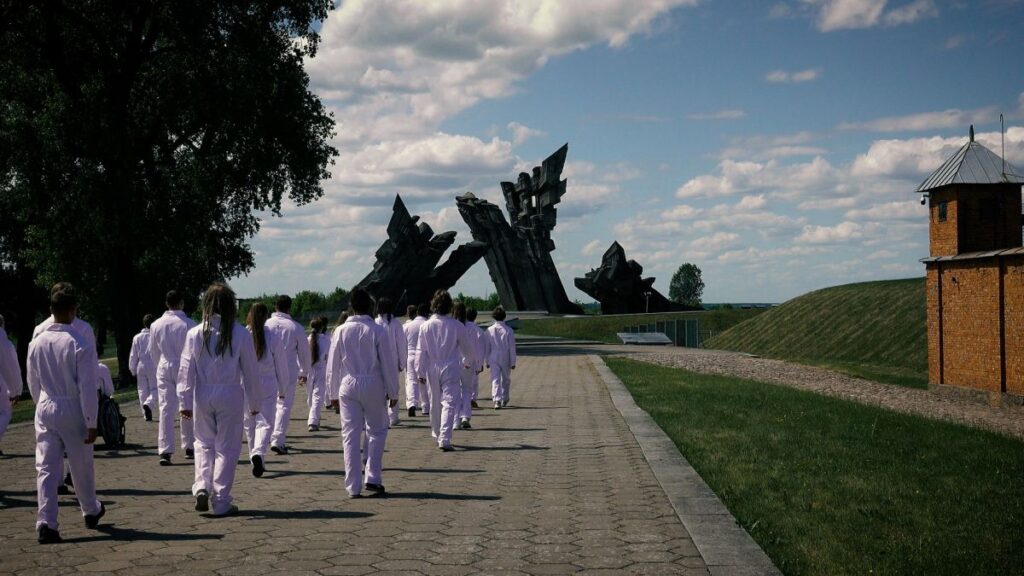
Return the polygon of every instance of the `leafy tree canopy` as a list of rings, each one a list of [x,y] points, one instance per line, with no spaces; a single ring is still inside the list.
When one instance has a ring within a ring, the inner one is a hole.
[[[674,302],[691,306],[700,306],[703,292],[705,285],[702,279],[700,268],[691,263],[683,263],[674,274],[671,280],[670,285],[669,297]]]

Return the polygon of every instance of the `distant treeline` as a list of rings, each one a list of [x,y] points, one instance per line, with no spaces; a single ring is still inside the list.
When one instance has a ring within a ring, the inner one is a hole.
[[[314,315],[325,315],[333,323],[341,312],[346,308],[350,291],[337,286],[333,291],[326,293],[310,290],[303,290],[292,295],[292,303],[291,316],[297,320],[304,323]],[[497,293],[492,293],[486,298],[467,296],[460,292],[455,298],[462,301],[469,307],[487,313],[491,311],[501,303]],[[256,302],[261,302],[267,305],[272,312],[277,298],[276,294],[264,294],[253,298],[239,299],[239,317],[243,322],[252,304]],[[395,310],[400,315],[404,315],[406,310]]]

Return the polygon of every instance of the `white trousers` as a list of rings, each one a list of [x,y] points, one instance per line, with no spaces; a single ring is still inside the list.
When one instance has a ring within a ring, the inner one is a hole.
[[[0,440],[1,442],[12,417],[12,408],[9,397],[0,393]]]
[[[63,458],[66,453],[77,497],[83,516],[99,514],[102,505],[96,497],[93,461],[93,445],[83,443],[87,436],[87,430],[81,411],[79,398],[44,399],[37,405],[35,420],[37,484],[38,509],[36,527],[46,524],[50,529],[58,530],[58,500],[57,489],[63,482]]]
[[[309,408],[307,425],[314,425],[319,426],[321,418],[321,412],[325,406],[326,398],[326,367],[321,368],[315,366],[306,385],[307,405]],[[321,362],[317,364],[325,364]]]
[[[271,439],[272,445],[279,447],[286,447],[287,431],[295,396],[298,378],[298,374],[297,370],[289,370],[289,380],[286,384],[284,398],[277,398],[274,419],[274,427]]]
[[[431,409],[430,418],[432,429],[432,434],[436,439],[439,446],[450,446],[455,422],[459,410],[461,399],[461,362],[447,365],[437,366],[431,372],[431,377],[427,378],[431,388]]]
[[[478,379],[476,371],[472,368],[468,368],[462,367],[460,371],[460,382],[461,386],[460,395],[460,401],[458,405],[458,413],[457,415],[459,420],[467,420],[471,419],[472,413],[472,402],[475,398]]]
[[[386,400],[384,385],[378,378],[369,376],[359,377],[346,376],[342,381],[339,394],[340,416],[345,467],[345,488],[350,495],[361,493],[363,485],[363,464],[360,452],[363,432],[367,433],[366,468],[366,483],[382,484],[382,461],[388,430],[386,411],[382,408]]]
[[[159,402],[158,454],[171,454],[175,453],[174,424],[175,420],[179,415],[179,399],[176,387],[177,365],[172,366],[160,366],[157,373],[157,390]],[[192,449],[194,444],[194,420],[182,419],[180,425],[181,444],[183,449]]]
[[[137,386],[140,405],[140,409],[144,412],[143,407],[148,406],[152,409],[158,405],[158,393],[155,372],[146,369],[140,371],[137,377]]]
[[[496,403],[506,403],[509,401],[510,379],[510,368],[506,366],[501,366],[497,364],[491,364],[491,370],[492,392],[492,400]]]
[[[241,448],[244,406],[244,392],[239,383],[234,384],[201,386],[196,386],[193,415],[195,426],[195,479],[192,492],[196,494],[200,490],[207,490],[210,494],[210,500],[213,514],[218,515],[228,512],[232,503],[231,492]]]
[[[406,394],[406,408],[410,408],[414,407],[419,408],[425,407],[426,399],[420,397],[420,389],[422,385],[419,381],[417,375],[410,370],[405,370],[406,384],[405,390]]]
[[[247,410],[248,401],[245,402],[243,422],[248,443],[250,460],[255,455],[265,458],[273,430],[273,423],[272,419],[276,408],[276,393],[271,393],[263,398],[259,404],[260,413],[254,416]]]

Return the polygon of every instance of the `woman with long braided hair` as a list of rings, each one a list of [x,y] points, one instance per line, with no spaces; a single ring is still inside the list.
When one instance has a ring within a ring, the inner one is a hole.
[[[237,307],[234,292],[227,284],[218,282],[211,285],[204,294],[202,304],[203,322],[188,332],[181,358],[179,379],[182,389],[182,417],[195,420],[195,481],[193,487],[196,511],[203,512],[213,509],[213,516],[224,516],[238,512],[230,494],[240,453],[244,411],[248,409],[252,416],[260,413],[260,375],[253,338],[236,320]]]
[[[260,385],[258,392],[259,414],[254,415],[247,411],[243,420],[248,443],[252,474],[256,477],[261,477],[265,471],[265,459],[273,430],[276,401],[279,395],[283,395],[288,383],[289,373],[283,341],[274,333],[264,327],[270,313],[268,307],[259,301],[250,307],[246,323],[254,344],[260,375]]]

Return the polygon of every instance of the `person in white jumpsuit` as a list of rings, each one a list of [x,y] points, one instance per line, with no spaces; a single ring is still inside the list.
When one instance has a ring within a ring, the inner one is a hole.
[[[475,323],[478,316],[478,311],[472,307],[467,310],[467,322],[471,328],[476,330],[469,330],[475,337],[477,345],[477,353],[478,363],[475,367],[478,375],[483,372],[489,353],[489,342],[487,330]],[[479,385],[473,388],[473,395],[471,401],[471,408],[479,408],[477,401],[479,390]]]
[[[327,317],[317,316],[310,323],[311,333],[308,338],[308,343],[311,361],[311,370],[306,387],[308,412],[307,427],[309,432],[319,431],[322,411],[327,401],[326,380],[326,360],[330,345],[330,337],[327,333]]]
[[[462,357],[472,357],[473,351],[463,324],[449,315],[453,308],[453,300],[446,290],[437,290],[430,305],[434,315],[420,327],[417,351],[417,373],[424,377],[431,388],[431,418],[432,436],[436,438],[439,448],[443,451],[452,451],[452,434],[461,398]]]
[[[488,364],[491,370],[492,388],[492,397],[494,408],[498,409],[508,406],[511,379],[510,378],[510,371],[515,369],[516,363],[515,337],[512,329],[505,323],[506,313],[502,306],[498,306],[492,314],[495,322],[488,330]]]
[[[104,397],[112,397],[115,391],[111,373],[108,367],[101,362],[97,362],[97,390],[100,395]]]
[[[277,454],[287,454],[287,430],[294,401],[297,384],[305,385],[310,366],[309,348],[303,326],[292,319],[289,313],[292,303],[291,297],[282,295],[277,298],[274,312],[265,326],[282,341],[288,361],[289,380],[283,395],[279,395],[276,404],[273,433],[271,440],[271,450]]]
[[[196,511],[205,512],[211,509],[214,516],[225,516],[237,512],[238,508],[232,502],[231,492],[241,448],[241,437],[243,430],[243,413],[247,410],[253,415],[259,415],[260,372],[252,336],[236,319],[235,294],[227,284],[217,282],[207,288],[203,298],[203,323],[188,331],[180,363],[180,379],[182,383],[182,417],[195,419],[195,480],[192,488]]]
[[[12,416],[12,409],[17,403],[22,391],[22,379],[15,346],[8,339],[4,326],[4,318],[0,315],[0,441],[1,443]],[[2,449],[0,455],[3,455]]]
[[[401,373],[406,370],[408,358],[408,345],[402,324],[393,314],[393,304],[389,298],[383,296],[377,303],[377,314],[376,323],[384,328],[387,332],[394,351],[394,355],[398,363],[398,380],[395,385],[396,389],[401,389]],[[386,406],[390,425],[394,426],[400,424],[400,408],[397,404]],[[395,399],[399,399],[396,394]]]
[[[463,323],[473,354],[462,358],[463,365],[460,372],[461,394],[457,419],[457,426],[463,429],[470,429],[473,405],[478,387],[478,375],[482,371],[483,359],[483,353],[479,335],[481,331],[474,322],[469,320],[469,313],[472,312],[474,320],[476,316],[475,310],[467,309],[462,302],[456,302],[454,308],[454,315],[456,319]]]
[[[143,319],[143,330],[133,338],[129,359],[129,370],[136,378],[140,406],[146,421],[152,421],[153,407],[157,404],[156,365],[150,352],[150,327],[155,320],[155,316],[151,314],[146,314]]]
[[[30,342],[26,366],[28,388],[36,404],[35,419],[37,486],[38,511],[36,525],[39,543],[60,542],[57,490],[62,480],[62,459],[66,453],[74,482],[76,495],[87,527],[96,528],[106,509],[96,497],[93,461],[93,445],[97,436],[98,397],[96,393],[98,360],[95,346],[88,343],[72,325],[77,307],[73,286],[61,282],[51,292],[52,322]]]
[[[353,314],[334,330],[328,359],[327,372],[329,395],[340,411],[345,468],[345,488],[351,498],[362,497],[363,466],[360,454],[361,437],[364,431],[368,434],[365,489],[379,495],[384,493],[382,474],[382,461],[388,429],[385,404],[398,405],[398,363],[384,328],[376,324],[371,316],[373,302],[366,290],[356,289],[351,295],[350,304]]]
[[[269,316],[269,310],[265,304],[257,302],[250,307],[247,319],[247,328],[252,335],[260,374],[260,386],[257,391],[259,410],[259,414],[253,414],[247,410],[244,415],[243,423],[248,443],[253,476],[261,478],[265,471],[265,459],[273,428],[273,418],[275,411],[277,398],[283,394],[289,377],[287,358],[282,343],[276,335],[265,328],[265,323]],[[249,405],[249,397],[244,402]]]
[[[430,415],[428,387],[417,371],[416,353],[420,327],[426,321],[429,314],[429,304],[422,304],[409,311],[409,319],[402,327],[407,340],[406,396],[408,416],[415,417],[417,410],[421,410],[424,415]]]
[[[165,301],[167,311],[150,326],[150,355],[156,367],[157,392],[159,404],[158,451],[161,466],[171,465],[171,456],[175,452],[174,423],[179,412],[180,398],[179,366],[186,335],[197,324],[183,312],[184,298],[178,291],[172,290],[167,293]],[[194,457],[194,425],[192,419],[182,419],[180,425],[181,444],[187,459]]]

